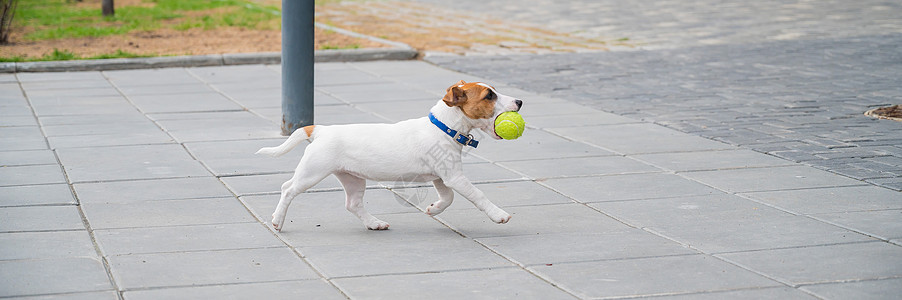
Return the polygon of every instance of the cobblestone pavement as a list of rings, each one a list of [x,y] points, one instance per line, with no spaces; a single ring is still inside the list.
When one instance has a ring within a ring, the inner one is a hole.
[[[624,15],[615,15],[609,9],[569,16],[566,21],[551,22],[552,16],[579,8],[618,7],[584,3],[553,10],[540,10],[548,6],[540,0],[517,8],[499,9],[498,13],[548,24],[557,30],[581,28],[587,32],[605,33],[599,27],[611,31],[636,25],[627,35],[655,50],[575,54],[464,57],[456,56],[431,56],[426,59],[442,66],[504,82],[524,89],[574,101],[604,110],[644,120],[795,161],[896,190],[902,190],[902,122],[872,119],[861,115],[868,109],[902,102],[902,36],[899,32],[899,20],[886,19],[887,13],[902,14],[902,6],[895,3],[850,2],[816,5],[776,5],[745,3],[726,6],[703,5],[705,1],[690,2],[686,5],[671,5],[666,2],[631,4],[644,8],[639,16],[622,7]],[[673,27],[663,20],[677,18]]]
[[[762,1],[712,0],[648,0],[630,1],[596,0],[557,1],[549,0],[493,1],[462,0],[453,2],[453,7],[443,0],[417,0],[466,11],[474,15],[480,13],[510,22],[530,22],[552,30],[589,38],[604,40],[626,38],[648,49],[685,47],[701,45],[758,43],[766,41],[858,36],[863,33],[902,33],[902,4],[897,1],[870,0],[856,1],[833,0],[823,1],[804,0],[800,1],[766,0]]]

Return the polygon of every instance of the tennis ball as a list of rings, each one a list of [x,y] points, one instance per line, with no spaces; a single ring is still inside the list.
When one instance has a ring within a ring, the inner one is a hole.
[[[517,112],[509,111],[510,112],[505,112],[496,117],[494,124],[495,133],[502,138],[508,140],[518,139],[523,133],[525,128],[525,122],[521,115]]]

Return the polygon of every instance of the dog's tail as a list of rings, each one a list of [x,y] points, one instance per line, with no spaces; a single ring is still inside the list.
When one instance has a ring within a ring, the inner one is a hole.
[[[294,131],[288,138],[287,140],[277,147],[265,147],[258,150],[255,154],[264,154],[269,156],[276,157],[286,154],[304,140],[311,139],[315,131],[315,125],[309,125]]]

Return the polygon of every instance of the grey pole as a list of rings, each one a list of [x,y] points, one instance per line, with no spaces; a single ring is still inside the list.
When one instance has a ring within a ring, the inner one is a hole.
[[[282,111],[283,115],[281,127],[282,135],[289,135],[297,129],[312,124],[314,119],[314,108],[313,104],[314,92],[314,51],[313,47],[314,35],[314,0],[282,0],[282,53],[281,57],[282,79]]]

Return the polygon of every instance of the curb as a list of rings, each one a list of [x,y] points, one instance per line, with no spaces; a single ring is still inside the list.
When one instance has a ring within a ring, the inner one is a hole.
[[[279,64],[281,60],[281,52],[264,52],[262,53],[242,53],[140,58],[128,58],[85,60],[31,62],[16,62],[0,63],[0,73],[34,72],[100,71],[157,68],[219,66],[254,64]],[[314,51],[314,62],[347,62],[385,60],[406,60],[413,59],[418,55],[417,51],[406,44],[373,37],[315,22],[315,26],[354,37],[366,39],[391,46],[393,48],[381,48],[318,50]]]

